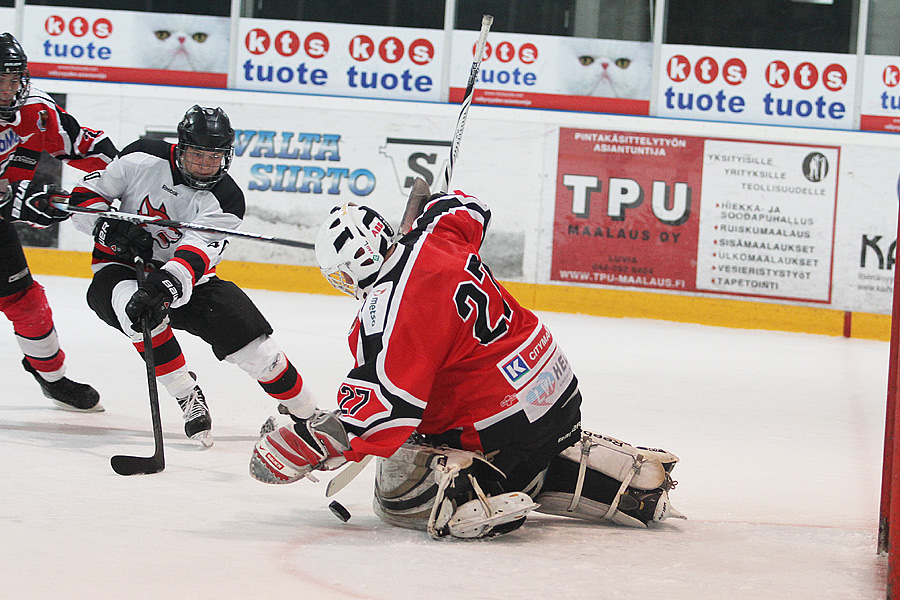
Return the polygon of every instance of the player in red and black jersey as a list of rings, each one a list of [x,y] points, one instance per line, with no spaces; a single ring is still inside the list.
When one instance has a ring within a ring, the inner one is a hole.
[[[0,195],[0,297],[0,309],[12,323],[17,341],[24,355],[22,366],[40,383],[43,393],[62,408],[84,411],[100,411],[99,395],[91,386],[75,382],[65,377],[65,355],[60,347],[51,312],[43,287],[33,280],[17,233],[11,221],[22,221],[36,227],[46,227],[69,216],[49,204],[50,196],[64,194],[61,189],[36,185],[33,179],[42,152],[85,172],[102,170],[115,157],[116,149],[104,132],[83,127],[45,93],[30,85],[26,55],[11,33],[2,33],[0,37]]]
[[[333,209],[316,242],[317,259],[327,280],[338,289],[364,301],[350,333],[350,348],[356,363],[337,390],[338,412],[319,412],[311,419],[279,424],[258,442],[251,460],[251,474],[266,483],[288,483],[316,469],[330,469],[372,455],[380,457],[376,474],[375,511],[390,524],[427,530],[434,536],[481,537],[515,530],[530,510],[642,526],[674,515],[666,494],[673,484],[669,474],[678,458],[665,451],[636,447],[580,429],[581,394],[569,361],[539,316],[519,304],[481,260],[480,251],[491,217],[488,207],[476,198],[459,192],[432,197],[408,233],[394,241],[389,224],[371,208],[349,204]]]
[[[81,213],[72,218],[76,228],[95,237],[92,259],[93,279],[88,291],[88,304],[105,323],[129,335],[139,352],[143,352],[142,320],[150,321],[157,378],[183,409],[186,435],[208,446],[212,444],[210,412],[205,398],[188,367],[173,329],[184,330],[207,341],[217,358],[237,365],[260,383],[263,389],[296,417],[310,416],[316,404],[298,372],[271,337],[273,329],[249,297],[234,283],[220,279],[215,272],[227,245],[225,234],[140,224]],[[244,194],[227,172],[233,156],[234,131],[224,110],[194,106],[187,111],[178,126],[178,144],[142,138],[125,147],[104,171],[88,174],[71,194],[71,203],[82,208],[107,211],[116,199],[122,212],[226,229],[239,229],[245,212]],[[146,266],[146,280],[139,287],[136,274],[137,262]]]

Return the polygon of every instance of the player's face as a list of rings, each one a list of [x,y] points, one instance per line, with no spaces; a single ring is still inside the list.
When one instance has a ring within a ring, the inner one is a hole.
[[[4,73],[0,75],[0,106],[11,106],[21,86],[21,82],[22,78],[20,73]]]
[[[209,179],[218,173],[225,163],[226,153],[222,151],[204,150],[196,148],[188,147],[184,150],[182,161],[185,170],[193,177],[200,180]]]

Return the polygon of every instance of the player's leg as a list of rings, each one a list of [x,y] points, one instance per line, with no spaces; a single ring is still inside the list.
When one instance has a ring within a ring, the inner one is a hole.
[[[173,325],[195,334],[210,344],[217,358],[236,365],[257,381],[264,391],[276,400],[295,416],[305,418],[311,416],[315,408],[315,399],[304,384],[302,377],[286,355],[271,337],[272,327],[249,297],[234,283],[217,278],[213,278],[202,285],[196,286],[190,303],[185,307],[172,311]]]
[[[156,375],[159,382],[178,402],[185,414],[185,432],[187,436],[201,441],[205,445],[209,445],[205,440],[212,425],[202,392],[187,368],[185,358],[169,324],[164,321],[151,332]],[[125,313],[125,306],[138,287],[133,268],[117,265],[108,265],[95,274],[87,293],[88,304],[101,320],[127,335],[138,352],[143,357],[143,338],[141,333],[133,330],[130,320]]]
[[[675,485],[670,474],[679,458],[661,449],[636,447],[610,437],[584,431],[577,443],[561,452],[548,467],[528,488],[540,505],[539,512],[594,521],[608,520],[620,524],[643,528],[668,517],[683,517],[669,505],[668,493]]]
[[[97,412],[103,410],[96,390],[89,385],[75,382],[65,376],[65,354],[60,347],[51,311],[43,287],[32,279],[20,241],[13,225],[7,221],[0,220],[0,309],[12,323],[16,340],[23,354],[22,365],[36,380],[45,396],[53,400],[55,404],[68,410]]]
[[[574,380],[555,405],[514,440],[507,440],[505,444],[496,443],[494,437],[508,438],[504,431],[493,432],[490,427],[479,432],[482,442],[492,448],[488,462],[465,450],[453,450],[453,461],[447,459],[446,472],[435,468],[433,460],[428,460],[428,452],[418,446],[419,456],[412,456],[402,449],[389,459],[379,460],[376,478],[375,511],[387,522],[400,526],[426,529],[433,535],[448,534],[457,537],[481,537],[509,531],[521,525],[527,512],[534,508],[527,486],[537,480],[559,453],[577,441],[580,434],[580,394]],[[439,435],[417,435],[416,441],[438,453],[462,446],[459,430],[453,430]],[[465,459],[470,463],[455,470],[449,467]],[[494,518],[502,519],[500,523],[489,523]],[[441,504],[442,492],[447,503]],[[442,480],[447,489],[441,491]],[[519,515],[509,521],[510,515]],[[434,509],[436,496],[438,508]]]
[[[482,455],[462,450],[406,443],[390,457],[377,459],[374,510],[381,519],[394,526],[425,531],[435,538],[448,536],[469,539],[495,536],[515,530],[523,524],[526,515],[537,506],[528,495],[522,492],[504,492],[498,482],[503,476]]]

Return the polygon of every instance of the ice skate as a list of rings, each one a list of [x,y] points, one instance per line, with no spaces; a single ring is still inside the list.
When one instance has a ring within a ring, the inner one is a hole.
[[[75,382],[65,377],[53,382],[46,381],[30,363],[27,358],[23,358],[22,362],[24,369],[34,377],[40,385],[44,396],[52,400],[54,404],[63,409],[78,412],[101,412],[105,410],[99,403],[99,393],[90,385]]]
[[[211,433],[211,418],[204,394],[199,386],[195,385],[188,396],[176,399],[183,411],[185,433],[189,438],[197,440],[205,447],[213,446],[213,439]]]
[[[666,490],[662,488],[649,491],[643,491],[630,488],[621,496],[617,509],[621,512],[647,525],[651,523],[657,523],[669,518],[685,519],[684,515],[672,507]]]

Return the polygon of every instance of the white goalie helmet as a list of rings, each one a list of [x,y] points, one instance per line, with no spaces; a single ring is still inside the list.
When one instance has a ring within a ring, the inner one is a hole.
[[[387,221],[373,209],[351,203],[332,208],[328,218],[319,231],[315,244],[316,259],[325,278],[334,288],[361,300],[375,281],[393,239],[393,230]]]

